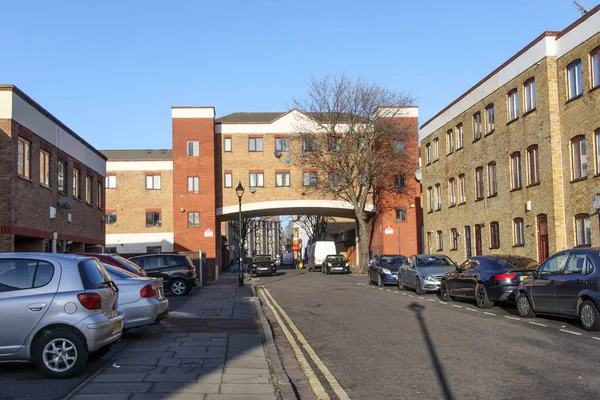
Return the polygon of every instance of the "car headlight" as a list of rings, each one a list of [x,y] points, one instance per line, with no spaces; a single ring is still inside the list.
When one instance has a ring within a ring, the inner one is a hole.
[[[382,268],[382,272],[385,274],[391,274],[391,271],[390,270],[386,268]]]
[[[423,280],[431,281],[435,281],[435,279],[432,275],[424,274],[422,276]]]
[[[327,262],[326,261],[325,266],[330,267],[331,265],[331,264]]]
[[[251,266],[252,268],[256,268],[258,266],[256,264],[252,264]]]
[[[345,266],[347,268],[349,268],[349,263],[346,263]]]

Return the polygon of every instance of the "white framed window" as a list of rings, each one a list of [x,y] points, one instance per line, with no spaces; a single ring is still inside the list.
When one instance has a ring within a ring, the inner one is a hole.
[[[476,199],[478,200],[483,199],[484,195],[484,176],[483,167],[477,167],[475,172],[476,190]]]
[[[224,187],[229,188],[233,187],[232,186],[232,173],[225,173],[224,176]]]
[[[510,165],[511,177],[511,189],[514,190],[521,189],[522,185],[521,164],[521,157],[520,152],[516,152],[511,155]]]
[[[514,89],[508,93],[508,112],[509,122],[517,119],[519,115],[518,105],[518,93],[517,89]]]
[[[490,223],[490,247],[496,249],[500,247],[499,223],[495,221],[494,221]]]
[[[426,145],[426,163],[427,165],[431,164],[431,145],[432,144],[428,143]]]
[[[458,200],[459,204],[462,204],[466,203],[466,199],[465,180],[465,176],[466,175],[462,174],[458,176],[459,180],[459,189]]]
[[[591,87],[594,88],[600,86],[600,46],[591,52],[590,56],[591,78]]]
[[[596,161],[595,159],[596,167],[596,174],[600,175],[600,129],[595,132],[595,143]]]
[[[49,187],[50,185],[50,153],[44,150],[40,150],[40,184]]]
[[[396,213],[396,221],[399,222],[406,222],[407,220],[407,209],[405,208],[397,208],[395,209]]]
[[[497,184],[496,167],[496,163],[491,161],[488,165],[488,196],[493,196],[497,194]]]
[[[492,133],[495,129],[495,119],[494,104],[489,104],[486,108],[486,134],[488,134]]]
[[[582,82],[582,64],[580,59],[574,61],[567,66],[567,79],[568,99],[572,99],[582,95],[583,91]]]
[[[72,196],[76,199],[81,199],[80,182],[81,178],[80,174],[80,170],[77,168],[73,168],[72,173]]]
[[[527,166],[528,184],[532,185],[536,184],[540,182],[539,159],[538,150],[538,145],[533,145],[527,148]]]
[[[311,137],[309,138],[303,138],[302,141],[302,150],[305,152],[311,152],[316,151],[317,146],[316,139],[317,138]]]
[[[156,174],[154,175],[146,175],[146,190],[160,190],[161,188],[161,175]]]
[[[192,228],[196,228],[200,227],[200,213],[195,211],[191,211],[193,212],[188,212],[188,227]]]
[[[536,90],[535,79],[532,78],[526,81],[524,85],[525,108],[525,112],[530,112],[536,108]]]
[[[276,187],[289,187],[290,185],[290,172],[276,172]]]
[[[103,184],[101,181],[97,181],[97,207],[98,207],[103,209],[105,204],[104,203],[104,191]]]
[[[437,231],[437,245],[438,243],[437,249],[438,251],[442,251],[443,249],[443,233],[440,229],[440,231]]]
[[[399,154],[404,153],[405,149],[405,144],[403,139],[393,139],[392,144],[392,148],[393,146],[394,153]]]
[[[161,212],[159,211],[146,211],[146,225],[147,227],[156,226],[161,226],[162,222],[161,221]]]
[[[463,126],[462,124],[458,124],[456,128],[456,148],[457,150],[462,148],[463,146],[464,141],[463,134]]]
[[[340,172],[329,172],[328,174],[329,182],[331,186],[340,186],[342,182],[342,176]]]
[[[515,218],[513,221],[513,227],[514,245],[517,246],[523,246],[525,243],[524,225],[524,221],[523,218]]]
[[[87,174],[85,178],[86,188],[86,203],[91,204],[92,204],[92,189],[93,191],[92,184],[92,177],[88,175]]]
[[[331,136],[332,137],[328,137],[328,151],[336,151],[340,150],[341,146],[341,137]]]
[[[446,136],[446,140],[447,154],[452,154],[454,151],[454,138],[453,131],[451,128],[449,131],[448,129]]]
[[[187,144],[187,156],[191,156],[195,157],[199,156],[199,142],[197,141],[188,141]]]
[[[450,207],[452,207],[456,205],[456,182],[454,178],[450,178],[448,182],[449,202]]]
[[[250,137],[249,140],[249,152],[262,152],[263,150],[263,138],[261,137]]]
[[[458,248],[458,236],[459,238],[458,232],[456,228],[452,228],[451,230],[452,246],[451,250],[457,250]]]
[[[276,151],[285,152],[289,152],[289,138],[285,137],[276,137],[275,140],[275,149]]]
[[[473,140],[476,141],[480,139],[481,139],[482,132],[481,119],[481,114],[480,112],[476,112],[473,116]]]
[[[439,139],[437,138],[436,137],[433,141],[433,161],[435,161],[439,160]]]
[[[58,189],[59,193],[65,194],[66,192],[66,184],[67,180],[66,177],[67,169],[66,162],[62,160],[59,160],[57,165],[58,185]],[[115,182],[115,187],[116,185],[116,180]]]
[[[31,142],[19,136],[18,141],[18,174],[23,177],[29,179],[30,175],[31,159],[31,152],[30,148],[31,146]]]
[[[394,187],[397,193],[403,193],[405,188],[405,175],[403,174],[398,174],[394,175]],[[366,184],[366,174],[361,174],[361,183],[362,185]]]
[[[187,191],[189,192],[198,193],[199,191],[199,177],[191,176],[187,178]]]
[[[584,136],[579,136],[571,140],[572,176],[573,180],[581,179],[587,177],[587,168],[586,145],[586,141]]]
[[[116,189],[117,185],[117,176],[115,175],[110,175],[105,178],[105,185],[106,189]]]
[[[440,184],[436,184],[435,188],[436,204],[436,211],[437,211],[441,210],[442,206],[441,190],[441,186]]]
[[[227,152],[232,152],[232,138],[230,137],[225,137],[224,140],[224,151]]]
[[[253,172],[249,174],[249,186],[252,187],[264,187],[264,173],[262,172]]]
[[[429,212],[433,212],[434,206],[433,189],[432,187],[428,187],[428,200],[429,206],[428,210]]]
[[[312,172],[303,172],[303,185],[306,186],[317,186],[317,174],[318,173],[310,171]]]
[[[116,225],[117,221],[117,213],[115,212],[108,212],[105,216],[105,221],[106,225]]]
[[[590,218],[588,214],[579,214],[575,216],[575,226],[576,242],[576,246],[591,246],[591,233]]]

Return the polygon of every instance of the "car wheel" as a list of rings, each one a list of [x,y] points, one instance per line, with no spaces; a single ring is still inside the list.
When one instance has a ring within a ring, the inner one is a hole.
[[[515,300],[516,304],[517,311],[520,317],[525,318],[530,318],[535,317],[535,313],[532,308],[528,296],[523,292],[519,292],[517,295]]]
[[[89,353],[88,358],[88,359],[93,360],[98,359],[103,357],[110,352],[112,345],[113,344],[108,344],[95,351]]]
[[[34,361],[40,370],[48,377],[61,379],[71,377],[80,372],[87,362],[88,356],[87,346],[82,338],[76,333],[68,329],[60,328],[46,332],[39,340],[33,355]]]
[[[370,273],[367,273],[368,286],[369,285],[371,285],[373,283],[371,277]]]
[[[397,283],[398,289],[399,291],[403,291],[405,289],[403,283],[402,279],[400,275],[398,275],[398,279]]]
[[[421,283],[419,278],[416,278],[415,285],[415,292],[417,295],[421,295],[425,294],[424,290],[421,287]]]
[[[591,331],[595,331],[600,330],[600,315],[598,310],[594,303],[590,300],[585,300],[581,306],[579,311],[579,315],[581,323],[586,330]]]
[[[494,303],[490,301],[488,297],[487,292],[483,284],[479,283],[478,283],[475,290],[476,303],[479,308],[486,309],[493,307]]]
[[[379,287],[383,287],[383,282],[380,274],[378,274],[378,277],[377,284]]]
[[[441,283],[439,296],[440,300],[445,301],[443,302],[448,302],[453,300],[453,297],[449,295],[449,291],[447,283],[444,279]]]
[[[171,282],[170,287],[170,292],[176,296],[180,296],[185,295],[188,289],[188,286],[186,282],[182,279],[176,279]]]

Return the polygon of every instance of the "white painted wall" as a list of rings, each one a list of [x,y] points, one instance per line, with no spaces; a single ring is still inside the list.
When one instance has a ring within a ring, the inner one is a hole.
[[[110,172],[113,171],[162,171],[173,170],[173,161],[108,161],[106,165],[106,170]]]
[[[174,235],[173,232],[162,232],[160,233],[142,233],[120,234],[106,234],[106,247],[117,246],[117,252],[122,254],[131,253],[146,253],[146,246],[162,246],[162,252],[173,252]]]
[[[600,32],[600,12],[597,12],[575,27],[557,40],[557,57],[561,57],[582,43]]]
[[[292,208],[309,209],[332,209],[353,210],[352,204],[348,202],[337,200],[284,200],[280,201],[272,201],[248,203],[242,203],[242,212],[267,210],[288,209]],[[220,208],[217,208],[216,213],[217,216],[221,215],[236,214],[239,212],[239,205],[233,205]],[[374,211],[375,208],[373,204],[367,204],[364,209],[370,212]]]
[[[0,91],[0,119],[12,119],[12,91]]]
[[[212,107],[172,107],[172,118],[215,118],[215,109]]]

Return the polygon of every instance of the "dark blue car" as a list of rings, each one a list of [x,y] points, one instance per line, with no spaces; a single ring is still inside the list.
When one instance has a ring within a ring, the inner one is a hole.
[[[387,284],[393,285],[397,285],[397,275],[399,267],[408,259],[402,255],[377,255],[372,258],[369,264],[368,277],[368,284],[375,282],[379,287]]]

